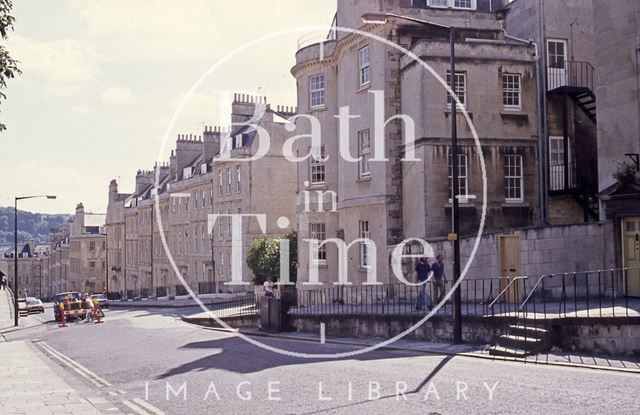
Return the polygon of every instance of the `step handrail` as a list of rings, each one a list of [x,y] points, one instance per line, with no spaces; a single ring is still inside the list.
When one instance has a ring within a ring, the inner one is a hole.
[[[517,277],[514,277],[509,283],[500,293],[489,305],[487,308],[492,309],[495,304],[507,291],[516,281],[521,280],[526,280],[529,278],[526,276],[521,276]]]
[[[530,292],[519,308],[521,312],[523,308],[530,299],[535,292],[535,291],[540,284],[544,278],[548,277],[548,275],[543,275],[538,278],[538,279],[530,291]]]

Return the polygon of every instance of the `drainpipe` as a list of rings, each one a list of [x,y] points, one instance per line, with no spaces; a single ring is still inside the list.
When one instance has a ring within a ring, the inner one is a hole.
[[[541,103],[541,110],[538,114],[539,122],[539,131],[540,185],[541,207],[541,219],[542,225],[548,225],[549,221],[548,208],[548,151],[547,147],[548,141],[548,125],[546,91],[546,43],[545,28],[544,5],[544,0],[539,0],[538,4],[539,22],[539,46],[542,50],[539,55],[538,76],[537,85],[538,91],[538,98]]]

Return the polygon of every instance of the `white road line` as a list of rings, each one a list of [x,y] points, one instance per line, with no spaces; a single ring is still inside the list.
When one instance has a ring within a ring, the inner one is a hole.
[[[70,358],[62,353],[56,350],[45,342],[40,342],[39,344],[51,352],[57,355],[62,359],[67,361],[67,364],[72,366],[85,373],[89,376],[96,380],[96,381],[101,383],[105,386],[110,387],[113,385],[107,381],[96,374],[79,363]]]
[[[71,365],[60,357],[55,354],[43,346],[42,347],[43,349],[48,355],[57,360],[64,366],[68,367],[77,373],[91,382],[95,385],[99,387],[103,386],[95,380],[90,377],[86,374]]]
[[[122,403],[124,404],[136,413],[140,415],[150,415],[149,413],[143,410],[143,409],[131,402],[126,400],[123,400]]]
[[[325,332],[326,328],[325,323],[320,323],[320,340],[321,344],[325,344]]]
[[[132,400],[139,405],[152,412],[153,414],[158,415],[166,415],[163,411],[140,398],[136,398]]]

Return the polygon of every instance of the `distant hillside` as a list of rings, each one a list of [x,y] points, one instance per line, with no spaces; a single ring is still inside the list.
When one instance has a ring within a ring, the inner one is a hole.
[[[33,240],[38,243],[47,243],[49,230],[61,226],[70,215],[58,214],[48,214],[34,213],[18,210],[18,243],[21,244],[29,240]],[[14,241],[14,207],[0,207],[0,245],[13,245]]]

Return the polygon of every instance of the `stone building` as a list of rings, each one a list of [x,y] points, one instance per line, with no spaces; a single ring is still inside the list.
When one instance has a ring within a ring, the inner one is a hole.
[[[212,227],[214,234],[209,233],[209,217],[213,214],[266,214],[267,218],[266,235],[287,234],[295,229],[295,196],[297,183],[295,165],[286,162],[282,154],[282,145],[286,135],[284,118],[294,114],[291,110],[274,111],[264,98],[235,95],[231,110],[234,128],[207,127],[201,136],[179,135],[168,163],[159,165],[149,171],[139,171],[136,177],[136,188],[133,194],[120,194],[115,180],[110,183],[106,228],[109,238],[112,279],[111,292],[129,297],[157,297],[187,295],[186,291],[175,275],[172,260],[182,277],[193,291],[200,294],[246,290],[249,286],[223,284],[231,281],[231,223],[228,217],[220,217]],[[256,125],[270,134],[270,150],[259,160],[248,160],[258,152],[259,143],[256,139],[256,129],[249,124],[257,105],[265,110]],[[254,237],[263,234],[255,220],[244,218],[241,239],[244,253]],[[289,218],[289,225],[283,229],[276,227],[276,221],[281,215]],[[243,260],[242,271],[244,282],[250,282],[252,277]],[[221,157],[221,151],[229,147],[231,157]],[[158,218],[163,226],[161,230],[158,225]]]
[[[109,198],[107,206],[107,214],[105,222],[105,232],[107,236],[107,270],[109,274],[108,279],[108,292],[120,292],[124,290],[124,277],[125,273],[124,258],[125,251],[124,224],[124,210],[125,202],[130,194],[118,193],[118,185],[116,180],[112,180],[109,185]]]
[[[330,157],[324,163],[315,158],[299,168],[299,224],[300,268],[304,273],[311,261],[319,266],[319,281],[335,281],[338,270],[337,250],[334,243],[317,252],[308,252],[304,240],[338,238],[348,243],[367,237],[378,247],[375,253],[368,243],[360,242],[348,251],[348,273],[350,282],[363,283],[372,267],[377,267],[378,282],[389,282],[389,250],[407,238],[437,239],[451,232],[451,159],[450,154],[451,114],[447,91],[427,70],[391,46],[357,33],[347,33],[337,29],[321,42],[300,46],[292,72],[297,81],[299,113],[317,116],[322,127],[322,149],[318,152]],[[363,15],[370,12],[385,12],[457,27],[456,46],[456,91],[478,131],[487,174],[487,230],[534,225],[540,221],[540,201],[538,185],[538,124],[535,75],[535,48],[532,42],[508,35],[496,1],[392,1],[374,4],[349,0],[340,0],[335,21],[336,27],[358,29],[403,46],[424,60],[445,82],[449,76],[449,31],[390,17],[382,24],[363,24]],[[460,149],[458,154],[462,234],[477,232],[480,221],[483,198],[480,162],[471,131],[464,118],[459,113],[457,124]],[[349,154],[357,161],[348,161],[340,153],[338,136],[348,141]],[[346,105],[353,117],[346,127],[335,117]],[[415,133],[415,146],[404,142],[412,129]],[[309,129],[309,122],[298,121],[298,132]],[[376,107],[384,112],[382,120],[375,121]],[[299,148],[300,154],[307,154],[311,144]],[[324,209],[318,209],[319,198],[324,198]],[[377,142],[384,142],[384,148],[376,148]],[[334,195],[338,203],[329,206]],[[412,121],[394,115],[407,115]],[[400,161],[404,158],[412,158],[418,161]],[[414,148],[415,157],[407,157]]]
[[[83,203],[78,203],[73,220],[70,224],[69,245],[69,258],[68,289],[90,294],[104,291],[106,287],[107,272],[106,259],[107,252],[106,235],[102,226],[87,225]]]
[[[18,259],[18,292],[21,297],[30,297],[47,298],[49,295],[48,285],[49,275],[49,249],[47,245],[37,245],[32,241],[25,243],[19,250]],[[14,289],[15,269],[15,254],[13,248],[4,252],[0,262],[0,270],[6,275],[8,286]]]
[[[51,295],[61,292],[69,291],[67,287],[69,280],[69,259],[70,237],[70,221],[67,221],[57,229],[54,229],[49,232],[50,252],[49,275],[49,288]]]
[[[508,32],[516,36],[535,41],[540,54],[537,64],[540,77],[537,89],[542,106],[540,125],[541,136],[545,140],[540,140],[541,166],[540,178],[543,223],[554,225],[598,221],[598,171],[597,120],[596,102],[601,107],[596,100],[596,68],[594,49],[594,15],[593,0],[540,1],[516,0],[507,5],[500,13],[505,20]]]
[[[636,268],[630,281],[631,285],[628,289],[634,296],[640,296],[640,248],[640,155],[640,4],[635,0],[624,0],[616,1],[614,6],[610,1],[594,0],[595,29],[597,34],[595,38],[595,58],[597,73],[598,119],[598,168],[600,196],[602,207],[602,219],[612,222],[612,238],[615,243],[615,264],[619,267]],[[623,162],[628,166],[628,173],[623,175],[616,174],[622,167]]]
[[[49,231],[49,256],[47,289],[50,296],[61,292],[74,291],[91,294],[106,291],[108,274],[107,263],[108,254],[106,233],[101,219],[89,219],[85,216],[93,218],[93,214],[85,212],[83,204],[79,203],[74,214],[61,227]]]
[[[219,131],[208,131],[217,140],[221,140],[221,152],[228,150],[228,159],[217,157],[212,164],[214,181],[213,212],[218,215],[266,215],[265,229],[261,229],[257,218],[247,217],[242,218],[241,249],[246,253],[251,241],[263,235],[287,235],[296,229],[296,210],[297,168],[296,164],[286,160],[283,154],[283,144],[292,134],[285,129],[285,119],[294,115],[294,109],[277,107],[273,109],[267,104],[265,98],[236,95],[232,107],[232,123],[237,127],[227,134]],[[214,255],[218,279],[225,282],[231,281],[232,275],[242,271],[242,282],[249,284],[253,277],[243,258],[241,268],[234,269],[232,258],[232,225],[230,217],[220,217],[212,230]],[[270,136],[269,151],[260,159],[252,160],[258,152],[259,142],[257,130],[248,124],[256,112],[260,112],[261,108],[265,111],[256,125]],[[284,227],[278,226],[278,220],[281,216],[287,219]]]

